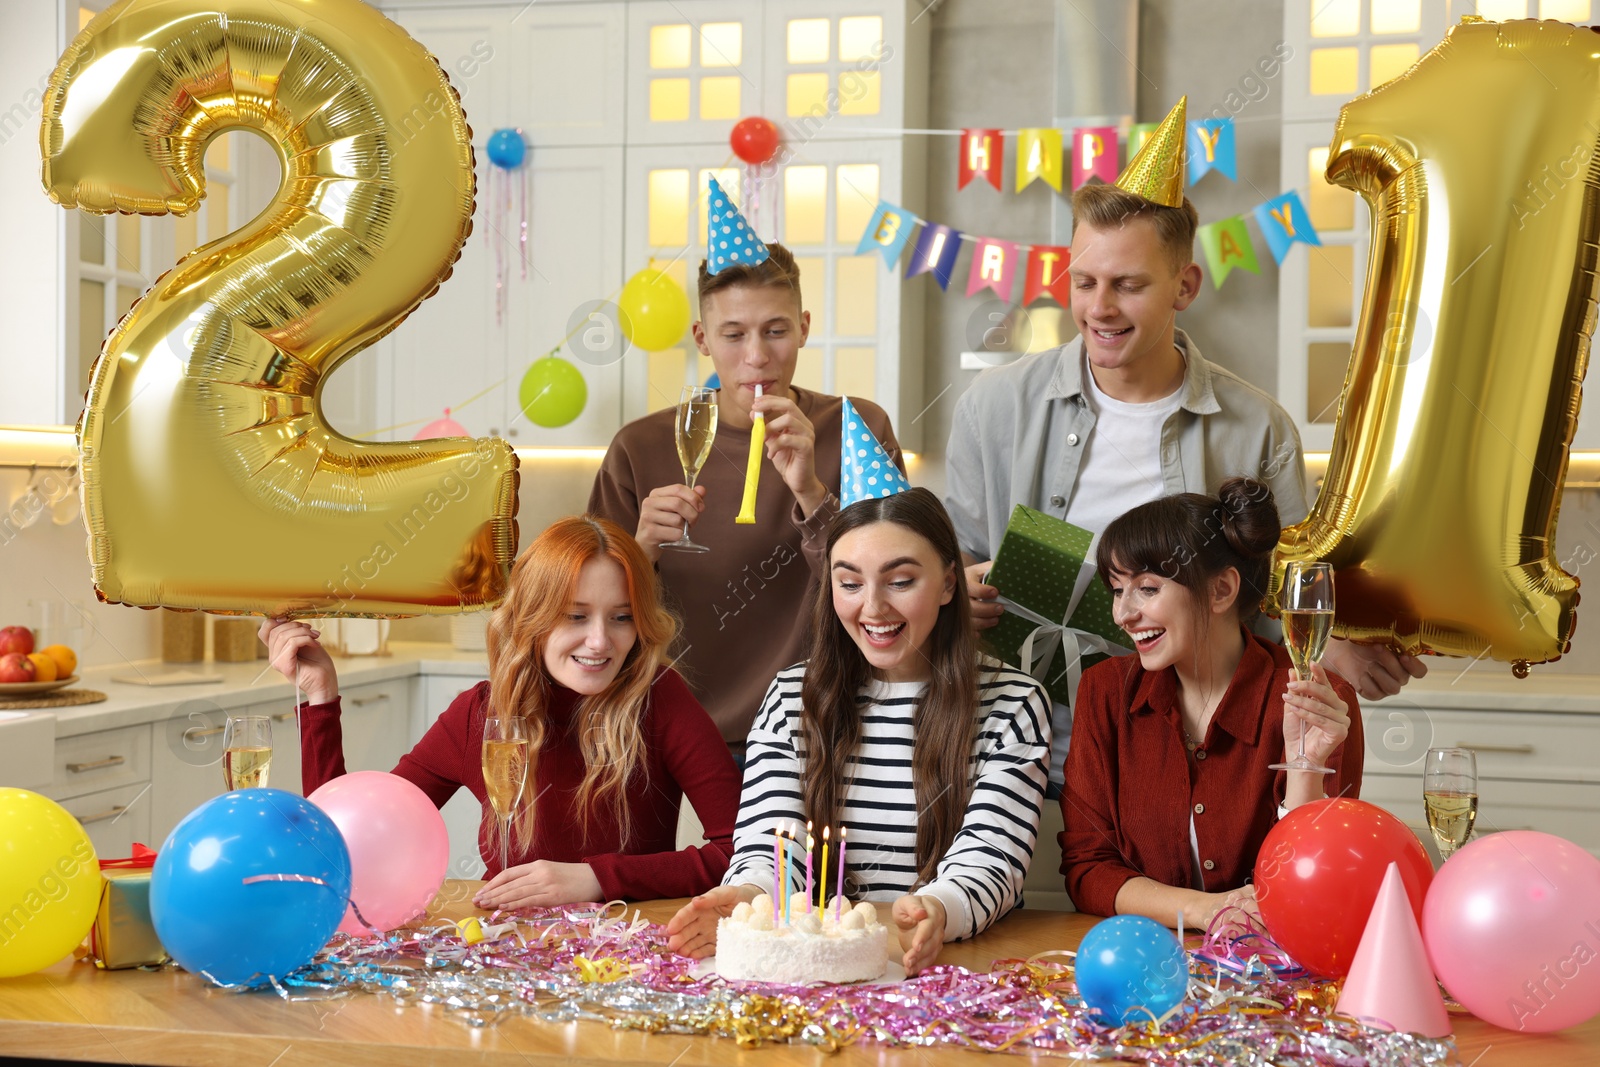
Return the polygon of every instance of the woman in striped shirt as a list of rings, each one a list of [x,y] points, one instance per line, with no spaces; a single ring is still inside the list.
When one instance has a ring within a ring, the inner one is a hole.
[[[1050,701],[1036,681],[1017,671],[979,659],[956,538],[938,497],[921,488],[854,504],[840,513],[827,532],[828,581],[813,604],[812,659],[778,673],[750,731],[733,859],[722,886],[693,899],[669,923],[670,945],[677,952],[702,958],[714,952],[716,919],[774,886],[773,834],[806,824],[847,829],[846,894],[861,900],[892,901],[908,976],[932,964],[944,942],[975,935],[1017,905],[1036,839],[1049,750]]]

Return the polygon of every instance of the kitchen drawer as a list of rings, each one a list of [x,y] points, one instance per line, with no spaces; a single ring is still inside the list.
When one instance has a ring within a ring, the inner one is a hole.
[[[138,842],[159,850],[162,841],[151,839],[149,782],[130,784],[64,800],[61,805],[82,823],[100,859],[130,857],[133,843]]]
[[[1395,698],[1362,708],[1367,742],[1366,768],[1372,773],[1413,772],[1420,775],[1426,751],[1431,747],[1462,747],[1475,749],[1479,778],[1515,779],[1595,783],[1600,784],[1600,716],[1507,711],[1493,712],[1430,709]]]
[[[1480,765],[1479,796],[1480,806],[1473,837],[1504,830],[1536,830],[1560,836],[1600,856],[1600,784],[1512,781],[1482,778]],[[1421,775],[1365,775],[1360,796],[1394,813],[1424,837],[1429,837],[1422,799]]]
[[[137,726],[58,739],[55,745],[52,785],[42,793],[57,800],[133,783],[142,785],[150,780],[150,730],[148,726]]]

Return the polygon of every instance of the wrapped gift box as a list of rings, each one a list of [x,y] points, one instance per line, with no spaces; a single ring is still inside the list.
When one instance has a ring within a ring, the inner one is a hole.
[[[168,957],[153,928],[150,909],[150,883],[156,852],[135,843],[133,856],[127,859],[101,861],[102,889],[99,910],[89,938],[89,955],[100,969],[120,969],[163,963]]]
[[[1124,648],[1128,636],[1113,622],[1110,592],[1098,578],[1090,580],[1076,606],[1071,600],[1094,536],[1089,531],[1019,504],[1013,512],[988,575],[988,583],[999,589],[1004,597],[1040,617],[1032,620],[1008,608],[998,624],[985,633],[990,649],[1007,663],[1035,673],[1057,703],[1070,705],[1069,662],[1059,649],[1040,665],[1021,664],[1021,651],[1029,636],[1039,627],[1041,619],[1100,637],[1109,644]],[[1035,639],[1035,660],[1038,649],[1056,647],[1054,639]],[[1083,657],[1083,668],[1107,657],[1101,653]]]

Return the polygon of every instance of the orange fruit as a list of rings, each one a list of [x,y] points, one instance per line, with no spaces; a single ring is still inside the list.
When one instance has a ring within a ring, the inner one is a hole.
[[[77,665],[77,655],[70,647],[59,644],[54,644],[39,650],[42,654],[49,657],[54,663],[56,671],[55,677],[64,679],[73,675]]]
[[[35,666],[35,682],[48,682],[57,680],[57,665],[53,658],[41,652],[29,654],[26,658]]]

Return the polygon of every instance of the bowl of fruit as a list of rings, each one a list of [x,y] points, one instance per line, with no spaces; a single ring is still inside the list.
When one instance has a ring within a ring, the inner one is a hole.
[[[51,645],[36,650],[33,630],[20,626],[0,627],[0,699],[46,692],[71,685],[79,680],[76,674],[77,658],[75,652],[65,645]]]

